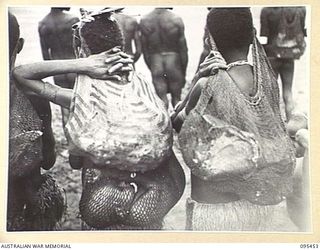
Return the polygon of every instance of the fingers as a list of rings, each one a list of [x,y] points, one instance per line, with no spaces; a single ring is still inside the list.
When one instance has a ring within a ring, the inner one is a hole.
[[[303,147],[308,148],[309,146],[309,131],[306,129],[300,129],[300,131],[299,129],[295,135],[295,140],[303,146]]]
[[[106,55],[108,56],[109,55],[115,55],[115,54],[119,55],[124,58],[131,58],[131,56],[122,51],[120,46],[117,46],[113,48],[108,50],[108,51],[101,53]]]
[[[129,65],[133,63],[133,60],[128,58],[127,59],[123,59],[124,58],[115,60],[111,61],[117,63],[113,65],[107,70],[107,73],[111,74],[118,70],[123,71],[130,71],[132,70],[132,66]],[[107,63],[109,63],[108,61]]]
[[[106,74],[104,75],[99,79],[106,80],[113,80],[120,81],[121,79],[122,78],[118,75],[110,75]]]
[[[223,58],[220,52],[211,50],[208,56],[206,57],[214,57]]]
[[[121,56],[119,55],[114,55],[116,56],[108,57],[109,58],[105,59],[105,63],[108,64],[112,63],[113,62],[117,61],[121,59]]]
[[[122,51],[118,53],[124,58],[128,58],[132,59],[132,57],[124,52],[122,52]]]
[[[117,71],[123,67],[123,64],[122,63],[118,63],[114,65],[106,71],[108,72],[106,73],[110,74],[115,73],[113,72]]]
[[[225,68],[226,67],[226,63],[224,58],[222,56],[218,51],[210,51],[209,55],[207,56],[201,65],[203,67],[209,64],[219,63],[221,64],[225,64]]]
[[[124,72],[129,72],[133,70],[133,67],[129,65],[127,65],[125,66],[126,63],[124,63],[118,62],[118,63],[112,66],[107,70],[107,74],[111,74],[110,75],[117,71]]]
[[[129,72],[133,70],[132,67],[128,66],[125,66],[121,68],[120,71],[123,72]]]
[[[218,56],[216,57],[206,57],[202,64],[200,65],[203,65],[215,63],[219,63],[226,64],[226,63],[223,57]]]
[[[201,67],[199,70],[199,75],[202,77],[207,76],[211,74],[215,74],[217,73],[219,69],[225,69],[226,67],[226,65],[222,63],[214,63],[216,64],[209,65],[205,67]]]
[[[113,62],[117,61],[117,63],[129,64],[133,63],[133,60],[129,57],[123,57],[122,54],[123,52],[116,54],[113,56],[106,59],[105,58],[105,63],[108,64],[112,63]],[[126,53],[125,55],[127,56]]]
[[[119,46],[115,46],[117,47],[114,47],[105,52],[102,52],[108,55],[109,54],[113,54],[117,53],[121,51],[121,47]]]

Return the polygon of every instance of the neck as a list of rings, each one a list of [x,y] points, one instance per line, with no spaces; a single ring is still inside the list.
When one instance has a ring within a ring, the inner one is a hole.
[[[232,50],[228,50],[221,52],[223,56],[227,63],[228,64],[229,64],[236,61],[243,60],[247,60],[248,50],[246,51],[242,50],[238,50],[234,49],[235,50],[230,49]]]

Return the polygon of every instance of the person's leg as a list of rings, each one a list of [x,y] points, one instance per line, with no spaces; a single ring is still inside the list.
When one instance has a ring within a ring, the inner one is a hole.
[[[279,59],[275,58],[268,58],[271,64],[273,70],[277,79],[278,79],[279,73],[279,65],[280,67]]]
[[[180,66],[180,59],[178,54],[176,53],[172,53],[165,55],[165,66],[166,78],[168,86],[169,91],[171,94],[173,107],[175,107],[177,103],[181,100],[181,92],[183,87],[185,83],[185,79],[182,70]]]
[[[283,95],[283,82],[281,82],[281,86],[280,87],[280,82],[278,80],[280,72],[282,69],[282,59],[276,58],[269,58],[269,60],[271,64],[273,71],[278,82],[279,87],[280,91],[280,104],[281,116],[284,117],[285,117],[285,105]]]
[[[289,121],[291,116],[291,114],[294,108],[294,105],[292,91],[293,78],[294,70],[294,60],[292,59],[285,59],[287,60],[283,60],[283,61],[280,73],[281,80],[282,84],[283,94],[283,98],[285,105],[285,109],[287,121]]]
[[[152,80],[157,94],[164,103],[165,103],[166,107],[168,107],[168,102],[167,95],[168,89],[167,84],[165,80],[164,73],[163,60],[161,55],[159,54],[152,54],[154,55],[150,55],[150,59],[151,63],[150,68],[152,76]]]

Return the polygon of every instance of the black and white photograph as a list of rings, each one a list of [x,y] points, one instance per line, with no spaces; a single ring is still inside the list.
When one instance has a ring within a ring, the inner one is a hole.
[[[7,7],[8,35],[9,104],[8,159],[6,197],[6,232],[55,231],[102,231],[231,232],[288,232],[301,233],[312,232],[312,223],[309,158],[310,57],[311,9],[310,5],[246,6],[166,5],[91,6],[89,2],[84,6],[12,5]]]

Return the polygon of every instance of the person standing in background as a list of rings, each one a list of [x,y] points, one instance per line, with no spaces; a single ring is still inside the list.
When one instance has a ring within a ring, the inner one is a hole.
[[[118,22],[123,33],[124,39],[124,52],[132,56],[132,58],[135,64],[137,62],[141,55],[141,42],[139,29],[139,25],[136,19],[135,18],[128,15],[126,15],[120,12],[116,12],[114,15],[115,18]],[[133,48],[133,42],[134,44],[134,51]]]
[[[76,57],[74,52],[73,45],[73,35],[72,26],[79,21],[78,17],[65,12],[71,9],[68,7],[53,7],[48,15],[45,16],[39,23],[38,30],[40,38],[41,47],[43,59],[46,60],[73,59]],[[69,74],[63,74],[54,76],[54,83],[59,86],[66,88],[72,89],[74,85],[75,78],[75,74]],[[62,115],[63,129],[67,122],[69,114],[68,110],[62,107],[61,107]]]
[[[188,60],[188,51],[184,31],[184,24],[181,18],[171,11],[172,8],[157,8],[143,17],[140,23],[142,49],[145,61],[152,74],[152,80],[158,95],[165,103],[168,108],[168,104],[167,93],[170,93],[172,98],[172,105],[175,106],[180,101],[181,95],[181,91],[185,84],[186,72]]]
[[[292,88],[294,72],[294,60],[298,59],[303,55],[306,45],[304,38],[306,36],[305,21],[306,11],[305,7],[266,7],[262,9],[260,18],[261,26],[260,36],[264,36],[268,38],[267,43],[264,47],[277,78],[280,74],[282,85],[283,98],[285,106],[286,120],[289,121],[294,107],[292,92]]]

